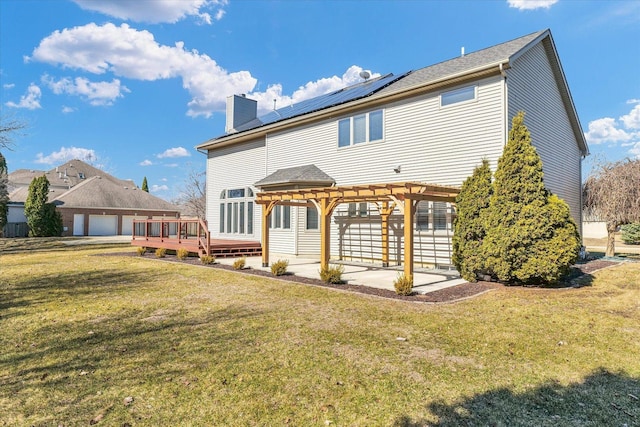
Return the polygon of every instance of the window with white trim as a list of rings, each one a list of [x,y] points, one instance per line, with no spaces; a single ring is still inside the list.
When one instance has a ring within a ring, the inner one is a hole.
[[[254,194],[250,187],[245,188],[227,189],[221,191],[220,195],[219,214],[219,232],[222,234],[228,234],[253,235],[253,213],[254,203],[253,198]]]
[[[368,215],[368,204],[365,202],[361,202],[359,203],[349,203],[348,206],[348,216],[351,217],[367,217]]]
[[[453,230],[453,220],[455,216],[455,208],[445,202],[437,202],[419,201],[416,207],[415,218],[415,231],[440,231]]]
[[[384,125],[383,114],[383,110],[377,110],[365,113],[342,119],[338,121],[338,147],[346,147],[358,144],[382,140],[384,134],[383,123]]]
[[[307,206],[306,211],[306,229],[309,230],[318,230],[319,228],[318,212],[315,206]]]
[[[270,223],[270,228],[275,229],[291,229],[291,206],[285,205],[276,205],[273,209],[270,216],[271,220]]]
[[[471,101],[476,99],[477,93],[477,86],[473,85],[453,90],[447,92],[443,92],[440,96],[440,103],[441,107],[443,107],[459,103]]]

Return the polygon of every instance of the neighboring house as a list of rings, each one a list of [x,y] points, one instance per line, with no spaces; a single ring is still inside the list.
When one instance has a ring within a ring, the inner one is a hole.
[[[568,203],[575,221],[581,228],[581,161],[589,152],[550,31],[545,30],[424,68],[399,75],[390,74],[371,79],[365,74],[361,83],[257,117],[257,104],[243,95],[228,97],[226,133],[196,147],[207,152],[207,218],[213,238],[261,240],[261,234],[267,234],[272,252],[295,255],[318,256],[321,252],[318,193],[307,197],[301,205],[291,202],[296,189],[415,182],[458,188],[485,157],[494,170],[507,139],[512,117],[520,110],[526,111],[525,122],[543,162],[546,186]],[[338,195],[330,219],[330,258],[369,261],[381,261],[383,204],[376,198],[347,199]],[[407,216],[413,223],[414,263],[450,268],[452,225],[455,212],[451,205],[435,198],[414,203],[415,215]],[[402,206],[395,204],[396,208],[388,219],[388,242],[391,262],[403,263],[403,245],[409,235],[404,233]],[[261,192],[276,192],[282,203],[276,205],[268,218],[269,226],[262,232],[260,196]],[[358,202],[340,204],[340,200],[363,200]],[[395,199],[389,190],[389,202]]]
[[[24,236],[26,228],[22,224],[26,223],[24,212],[24,203],[28,196],[28,186],[35,177],[45,175],[50,183],[49,202],[55,204],[63,219],[63,236],[110,235],[132,235],[133,219],[162,218],[175,218],[180,216],[179,209],[175,206],[138,188],[132,181],[119,179],[80,160],[73,160],[48,171],[18,170],[9,174],[10,197],[8,231],[19,230],[8,235]]]

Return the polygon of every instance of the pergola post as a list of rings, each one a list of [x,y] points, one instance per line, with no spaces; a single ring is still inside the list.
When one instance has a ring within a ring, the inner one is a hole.
[[[332,211],[330,208],[330,201],[327,197],[320,199],[320,228],[321,250],[320,264],[321,270],[327,269],[329,264],[330,254],[330,222]]]
[[[406,277],[413,276],[414,258],[413,254],[414,244],[413,232],[414,212],[414,201],[407,197],[404,200],[404,273]]]
[[[261,234],[262,240],[261,244],[262,258],[262,267],[269,267],[269,227],[270,215],[272,210],[275,205],[273,201],[263,205],[262,214]]]
[[[382,267],[389,267],[389,218],[394,208],[395,202],[390,209],[388,201],[383,201],[380,211],[381,217],[381,232],[382,254]]]

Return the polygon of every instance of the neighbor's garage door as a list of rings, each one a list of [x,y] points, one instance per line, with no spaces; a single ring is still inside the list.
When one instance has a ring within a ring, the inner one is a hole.
[[[89,236],[96,236],[117,235],[117,215],[89,215]]]
[[[122,235],[132,235],[133,229],[133,220],[137,217],[133,216],[124,215],[123,217],[122,215]],[[138,217],[138,219],[143,219],[142,217]]]

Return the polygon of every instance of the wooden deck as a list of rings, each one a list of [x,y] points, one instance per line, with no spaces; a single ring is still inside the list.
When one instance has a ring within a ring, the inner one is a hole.
[[[134,220],[132,240],[131,244],[135,246],[175,250],[183,248],[199,255],[212,255],[219,257],[260,256],[262,252],[260,242],[243,240],[211,239],[207,226],[206,221],[199,219],[190,220],[170,219],[147,219],[143,220]]]

